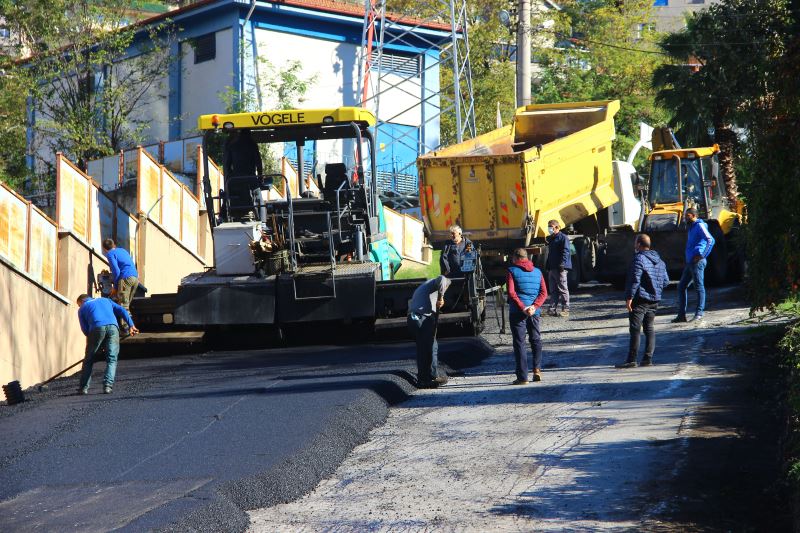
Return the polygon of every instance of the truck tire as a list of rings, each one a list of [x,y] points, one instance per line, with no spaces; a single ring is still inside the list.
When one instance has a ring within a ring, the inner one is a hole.
[[[581,267],[580,262],[576,260],[573,263],[572,269],[568,271],[567,279],[568,283],[568,289],[571,293],[578,289],[581,278]]]
[[[576,251],[573,264],[579,263],[580,267],[580,275],[579,280],[584,283],[594,280],[596,275],[597,253],[596,242],[588,237],[577,237],[574,242],[574,246]]]

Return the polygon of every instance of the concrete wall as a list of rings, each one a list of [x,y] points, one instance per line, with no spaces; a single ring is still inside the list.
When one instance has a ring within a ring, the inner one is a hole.
[[[57,292],[46,289],[6,263],[0,261],[0,301],[8,303],[0,307],[0,383],[4,384],[18,379],[24,389],[43,381],[70,365],[82,359],[85,343],[77,318],[77,306],[74,302],[78,295],[87,291],[89,277],[108,267],[104,258],[93,253],[87,245],[70,234],[60,234],[58,245],[58,263]],[[80,370],[79,364],[65,375],[70,375]]]
[[[167,234],[165,230],[152,221],[141,216],[139,222],[139,267],[140,281],[148,290],[148,295],[176,292],[181,279],[188,274],[203,271],[206,265],[200,256],[192,253]],[[205,245],[206,249],[211,245]]]
[[[76,298],[82,293],[92,294],[91,279],[108,266],[105,258],[94,252],[86,243],[69,233],[60,233],[58,243],[58,271],[55,291],[50,291],[0,258],[0,302],[5,302],[0,307],[0,384],[19,379],[23,389],[38,384],[72,364],[82,359],[86,340],[78,324]],[[173,239],[154,223],[141,217],[139,228],[139,262],[140,277],[151,294],[175,292],[182,277],[190,273],[204,270],[206,264],[199,255],[192,254]],[[213,253],[207,219],[202,214],[200,247],[210,266]],[[71,375],[80,370],[79,364],[64,375]]]

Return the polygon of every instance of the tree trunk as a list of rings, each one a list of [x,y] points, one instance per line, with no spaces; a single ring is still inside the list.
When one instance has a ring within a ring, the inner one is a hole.
[[[731,206],[735,206],[738,199],[738,187],[736,181],[736,177],[734,161],[734,154],[738,144],[738,139],[736,134],[729,125],[715,127],[715,136],[720,148],[719,158],[720,170],[720,175],[725,184],[728,200]]]

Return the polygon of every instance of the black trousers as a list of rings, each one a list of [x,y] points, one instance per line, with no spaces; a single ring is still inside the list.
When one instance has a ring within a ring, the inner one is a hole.
[[[646,341],[644,358],[652,358],[655,346],[655,337],[654,324],[655,316],[658,306],[658,302],[653,302],[638,298],[633,300],[632,305],[632,310],[629,315],[630,339],[628,361],[635,361],[638,353],[640,342],[640,335],[643,328]]]
[[[517,379],[527,381],[529,372],[528,360],[527,339],[533,356],[534,369],[541,369],[542,355],[542,341],[540,333],[540,315],[529,316],[520,313],[510,312],[509,319],[511,329],[516,366],[515,371]]]
[[[436,378],[438,373],[438,344],[436,340],[436,328],[437,318],[435,314],[427,315],[417,315],[413,313],[408,315],[407,320],[407,324],[410,332],[416,343],[417,364],[418,372],[418,380],[422,383],[428,382]]]

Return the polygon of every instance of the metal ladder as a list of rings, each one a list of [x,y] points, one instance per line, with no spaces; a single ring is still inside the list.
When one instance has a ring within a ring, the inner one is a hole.
[[[332,289],[332,293],[314,296],[298,296],[297,283],[298,274],[302,267],[298,267],[296,271],[292,273],[293,296],[296,301],[323,300],[336,299],[337,295],[336,286],[336,262],[334,254],[334,246],[333,242],[331,212],[327,210],[326,215],[326,219],[328,240],[330,267],[329,271]],[[326,275],[324,279],[328,279]],[[321,273],[323,276],[325,273]]]

